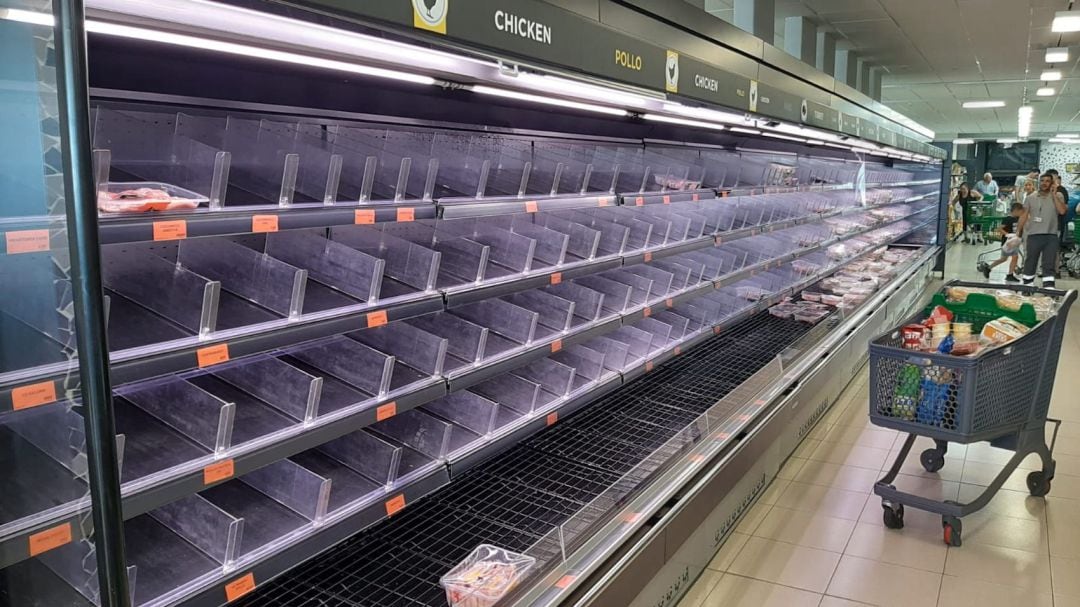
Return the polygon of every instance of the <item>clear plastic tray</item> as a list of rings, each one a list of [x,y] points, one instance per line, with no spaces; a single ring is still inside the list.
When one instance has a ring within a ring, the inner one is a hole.
[[[156,182],[110,182],[99,187],[98,198],[98,210],[103,213],[139,213],[155,211],[186,211],[195,210],[199,205],[209,202],[207,197],[186,189],[166,183]]]
[[[460,563],[440,578],[440,583],[446,591],[447,601],[451,607],[493,607],[520,581],[535,564],[535,558],[513,552],[487,544],[481,544],[475,549]]]

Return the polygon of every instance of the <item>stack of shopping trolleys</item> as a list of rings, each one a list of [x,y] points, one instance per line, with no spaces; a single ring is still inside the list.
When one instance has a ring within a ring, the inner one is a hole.
[[[1041,497],[1049,493],[1056,468],[1052,455],[1060,421],[1047,418],[1068,309],[1077,297],[1076,291],[1043,290],[1031,287],[976,284],[956,281],[948,283],[925,310],[870,343],[870,417],[872,424],[908,433],[904,445],[885,477],[876,483],[874,490],[882,499],[885,526],[896,530],[904,526],[904,505],[941,515],[945,543],[960,547],[962,531],[961,518],[986,506],[1028,454],[1039,454],[1043,469],[1030,472],[1026,482],[1031,495]],[[1013,455],[983,493],[970,502],[938,501],[898,490],[893,484],[918,436],[930,437],[936,446],[921,452],[920,463],[930,473],[944,468],[948,443],[967,444],[988,441],[992,446],[1013,451]],[[1009,342],[984,347],[975,354],[964,356],[921,350],[905,348],[903,328],[923,322],[938,305],[950,310],[954,323],[970,323],[973,335],[979,335],[985,324],[1003,317],[1027,327],[1027,331]],[[995,297],[984,293],[958,298],[952,294],[992,290],[999,294]],[[1054,426],[1048,443],[1046,430],[1048,422]],[[1037,299],[1040,306],[1038,312],[1031,302]],[[1009,305],[996,305],[1005,298]]]

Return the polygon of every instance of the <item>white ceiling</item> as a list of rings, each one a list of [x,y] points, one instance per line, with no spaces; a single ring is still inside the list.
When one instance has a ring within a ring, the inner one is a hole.
[[[855,49],[872,64],[883,68],[882,102],[936,132],[941,140],[960,135],[983,137],[1016,136],[1017,109],[1026,102],[1035,107],[1032,138],[1064,132],[1080,132],[1080,33],[1059,34],[1049,31],[1054,12],[1069,9],[1075,0],[776,0],[776,29],[774,45],[783,49],[783,19],[795,15],[807,16],[823,30],[836,32],[839,45]],[[1046,47],[1070,46],[1070,61],[1065,65],[1048,66],[1044,60]],[[712,13],[728,21],[733,20],[732,0],[704,0]],[[998,109],[962,109],[963,100],[1004,100],[1008,106]],[[1063,71],[1064,79],[1054,83],[1039,83],[1040,72],[1051,67]],[[1036,88],[1053,85],[1058,91],[1054,97],[1035,97]]]

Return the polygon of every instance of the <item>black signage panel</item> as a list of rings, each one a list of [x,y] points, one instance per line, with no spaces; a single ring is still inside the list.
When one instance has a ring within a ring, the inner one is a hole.
[[[665,91],[665,65],[667,57],[667,50],[615,31],[600,27],[592,27],[587,33],[583,33],[573,44],[582,50],[581,66],[586,71],[616,80],[627,82],[657,90]]]
[[[887,129],[883,128],[879,128],[879,141],[883,144],[887,145],[891,147],[896,147],[896,133]]]
[[[800,123],[802,119],[802,98],[789,94],[769,85],[757,82],[757,97],[756,110],[752,105],[750,110],[764,115]]]
[[[877,141],[878,133],[878,126],[874,123],[868,120],[860,118],[859,127],[860,136],[865,139],[872,141]]]
[[[743,112],[749,109],[749,97],[750,79],[720,70],[705,63],[681,54],[676,60],[678,80],[677,91],[668,86],[668,91],[684,96],[729,107]],[[666,69],[670,70],[672,62],[670,56]]]
[[[803,122],[808,125],[834,131],[840,131],[839,118],[840,112],[823,104],[808,100],[806,103],[807,107],[807,112]]]
[[[539,60],[562,65],[580,65],[583,51],[581,42],[586,35],[587,23],[575,14],[542,2],[513,0],[469,0],[450,2],[446,22],[446,33],[449,37]],[[426,5],[423,0],[418,0],[417,4]]]
[[[354,0],[296,0],[297,4],[328,10],[339,14],[360,16],[373,18],[401,25],[413,26],[414,10],[410,0],[371,0],[358,2]],[[443,10],[448,0],[441,0],[437,2],[430,2],[435,9]],[[423,4],[423,0],[418,0],[418,3]],[[441,3],[443,7],[435,6]]]
[[[840,112],[840,131],[849,135],[857,136],[859,135],[858,124],[858,118],[850,114]]]

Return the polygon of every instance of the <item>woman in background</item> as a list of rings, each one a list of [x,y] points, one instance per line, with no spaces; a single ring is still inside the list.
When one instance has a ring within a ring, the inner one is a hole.
[[[962,183],[958,188],[951,203],[959,203],[961,209],[962,229],[965,233],[967,229],[968,209],[970,202],[982,200],[982,195],[971,189],[967,183]]]

